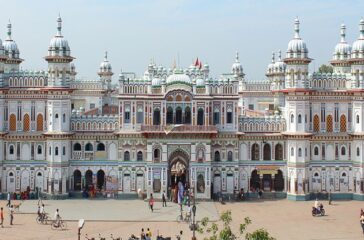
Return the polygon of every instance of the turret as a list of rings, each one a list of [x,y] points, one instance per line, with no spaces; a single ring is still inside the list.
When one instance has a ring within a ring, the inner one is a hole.
[[[107,56],[107,52],[105,52],[105,54],[103,62],[101,62],[98,74],[103,85],[104,87],[105,85],[106,89],[110,90],[111,88],[112,74],[113,76],[112,68],[110,63],[108,60]]]
[[[340,37],[341,37],[340,41],[335,47],[335,48],[332,61],[330,62],[333,67],[334,74],[335,73],[350,73],[350,65],[348,61],[350,58],[351,50],[351,46],[347,43],[345,38],[346,36],[346,26],[342,23],[340,30]]]
[[[14,72],[19,71],[19,66],[23,60],[24,59],[19,58],[20,54],[18,47],[16,43],[12,38],[12,25],[9,19],[9,22],[7,26],[7,37],[3,44],[3,48],[4,54],[7,58],[4,65],[4,72]]]

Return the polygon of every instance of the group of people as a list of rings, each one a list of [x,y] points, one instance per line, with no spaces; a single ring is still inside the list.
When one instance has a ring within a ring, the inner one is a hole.
[[[10,205],[8,209],[9,209],[9,215],[10,225],[13,225],[14,215],[14,209],[13,205]],[[2,206],[0,209],[0,224],[3,229],[4,226],[4,210]]]
[[[152,236],[152,233],[150,229],[148,227],[146,232],[145,232],[143,227],[141,230],[141,231],[140,236],[140,240],[151,240]]]

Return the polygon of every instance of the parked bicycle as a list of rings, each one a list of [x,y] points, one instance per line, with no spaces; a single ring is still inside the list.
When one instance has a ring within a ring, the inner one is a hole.
[[[181,212],[177,217],[177,222],[184,222],[189,223],[191,220],[191,216],[189,212]]]
[[[59,220],[53,220],[51,226],[52,230],[59,229],[63,230],[67,229],[67,223],[61,219],[57,219]]]

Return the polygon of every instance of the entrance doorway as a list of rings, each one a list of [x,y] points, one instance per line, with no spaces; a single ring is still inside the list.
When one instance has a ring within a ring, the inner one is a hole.
[[[189,178],[188,159],[189,159],[188,155],[184,151],[178,150],[171,154],[171,155],[169,159],[168,179],[169,183],[168,184],[171,196],[173,201],[176,202],[178,201],[178,197],[179,191],[182,197],[182,192],[189,188]]]
[[[261,186],[260,185],[260,177],[257,173],[257,170],[254,170],[251,175],[250,183],[250,187],[252,191],[256,191],[259,187],[259,190]]]
[[[74,191],[80,191],[81,189],[81,172],[79,170],[75,170],[73,176],[74,174]]]
[[[97,173],[97,188],[98,190],[102,190],[104,187],[105,179],[105,175],[104,171],[100,169]]]
[[[87,189],[89,190],[93,185],[93,174],[91,170],[87,170],[85,174],[85,178],[86,188]]]

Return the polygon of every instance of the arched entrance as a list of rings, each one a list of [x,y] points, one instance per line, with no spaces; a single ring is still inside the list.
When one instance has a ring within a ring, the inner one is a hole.
[[[100,190],[104,188],[105,179],[105,175],[104,171],[100,169],[97,173],[97,190],[98,188]]]
[[[188,154],[181,150],[176,150],[178,151],[173,152],[170,157],[169,160],[169,167],[168,171],[169,179],[168,177],[169,183],[169,187],[171,190],[173,201],[177,202],[177,198],[178,192],[187,188],[189,188],[189,169],[188,165],[189,159]]]
[[[91,170],[87,170],[85,174],[85,184],[87,189],[90,189],[91,186],[93,186],[93,172]]]
[[[278,192],[280,192],[284,190],[284,181],[283,174],[281,170],[279,170],[278,170],[276,175],[275,173],[274,186],[274,190]]]
[[[75,170],[73,175],[74,179],[74,191],[80,191],[82,186],[81,185],[81,172],[79,170]]]
[[[259,188],[260,190],[260,177],[258,173],[257,174],[257,170],[255,170],[251,173],[250,186],[251,190],[255,191],[256,190]]]

